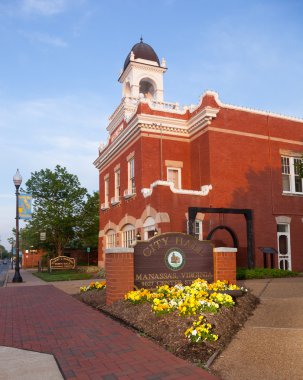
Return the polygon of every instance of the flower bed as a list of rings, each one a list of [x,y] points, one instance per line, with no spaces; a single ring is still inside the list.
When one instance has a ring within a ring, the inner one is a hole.
[[[113,317],[123,323],[135,329],[145,336],[153,339],[171,352],[180,357],[202,365],[216,352],[221,352],[253,311],[259,300],[250,293],[230,286],[224,282],[219,282],[212,284],[208,284],[204,281],[200,280],[194,282],[191,286],[187,287],[180,285],[174,287],[162,286],[153,291],[145,289],[128,293],[125,300],[121,300],[109,305],[105,305],[105,289],[88,291],[80,293],[77,298],[86,303]],[[242,293],[242,297],[221,297],[222,293],[236,291]]]
[[[80,293],[81,293],[93,290],[101,290],[106,288],[106,282],[104,281],[100,282],[97,281],[93,282],[92,282],[87,286],[80,287]]]
[[[246,289],[241,289],[235,285],[231,285],[226,281],[220,281],[210,284],[206,281],[202,279],[195,279],[190,286],[184,286],[180,284],[170,287],[167,285],[157,287],[153,292],[146,289],[142,289],[129,292],[125,295],[125,300],[133,304],[137,304],[145,302],[150,302],[152,311],[158,316],[176,311],[179,317],[201,315],[198,319],[194,321],[191,327],[184,332],[185,335],[191,342],[196,343],[206,341],[217,341],[218,335],[212,333],[212,326],[202,314],[207,313],[217,313],[220,307],[225,307],[227,308],[235,306],[235,302],[230,294],[224,293],[227,291],[237,291],[243,293],[247,291]]]

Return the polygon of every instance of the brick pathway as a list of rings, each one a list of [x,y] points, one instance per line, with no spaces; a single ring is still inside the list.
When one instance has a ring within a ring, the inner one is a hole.
[[[53,354],[57,361],[65,379],[92,379],[105,380],[128,379],[163,380],[182,379],[190,380],[217,379],[203,370],[174,356],[157,345],[147,339],[143,338],[97,311],[85,305],[52,286],[48,286],[10,287],[0,289],[0,345]]]

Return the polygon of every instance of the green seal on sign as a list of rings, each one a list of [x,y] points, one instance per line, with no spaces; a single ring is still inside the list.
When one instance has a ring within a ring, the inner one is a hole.
[[[176,271],[180,270],[184,265],[185,263],[185,255],[183,251],[181,249],[177,248],[172,248],[168,250],[165,255],[165,263],[167,267],[171,270]]]

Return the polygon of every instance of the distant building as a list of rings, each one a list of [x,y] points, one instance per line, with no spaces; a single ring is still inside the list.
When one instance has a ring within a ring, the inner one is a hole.
[[[100,216],[99,251],[98,257],[99,265],[103,265],[105,248],[133,245],[137,237],[146,240],[156,233],[175,232],[188,232],[188,207],[250,209],[253,213],[253,263],[259,267],[263,267],[263,254],[258,247],[271,247],[279,251],[275,258],[275,267],[303,271],[303,195],[302,180],[297,174],[295,163],[299,161],[303,151],[303,120],[287,116],[224,104],[220,101],[217,93],[208,91],[203,94],[198,105],[180,107],[178,103],[164,102],[163,74],[166,70],[165,60],[160,61],[152,47],[142,41],[133,46],[125,61],[119,80],[122,86],[122,100],[110,118],[107,130],[109,134],[108,143],[99,147],[99,156],[94,163],[99,172],[101,211]],[[238,242],[237,266],[247,267],[247,235],[244,215],[201,212],[196,215],[194,233],[198,239],[211,238],[216,246],[232,246]]]

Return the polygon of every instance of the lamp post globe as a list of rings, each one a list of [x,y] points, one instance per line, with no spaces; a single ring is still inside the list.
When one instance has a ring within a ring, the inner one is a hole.
[[[15,175],[13,176],[13,180],[14,184],[16,187],[16,189],[20,189],[19,188],[22,182],[22,177],[19,171],[19,169],[17,169],[17,171]]]
[[[18,203],[19,189],[22,182],[22,177],[19,171],[19,169],[17,169],[17,171],[13,178],[13,181],[16,188],[16,256],[15,273],[12,282],[22,282],[23,280],[20,274],[19,259],[19,207]]]

